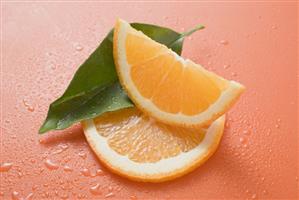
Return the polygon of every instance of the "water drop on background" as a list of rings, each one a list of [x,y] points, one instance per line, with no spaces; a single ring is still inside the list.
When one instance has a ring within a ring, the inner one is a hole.
[[[73,171],[73,169],[69,166],[64,166],[63,169],[64,171],[69,172]]]
[[[239,139],[242,144],[245,143],[245,139],[242,137]]]
[[[13,163],[6,162],[6,163],[1,164],[0,167],[0,172],[6,172],[10,170],[13,165]]]
[[[99,183],[91,187],[90,188],[90,192],[94,195],[99,195],[103,193],[100,191],[100,184]]]
[[[232,72],[231,75],[235,77],[238,75],[234,72]]]
[[[85,168],[79,171],[83,174],[83,175],[89,177],[87,176],[91,176],[90,171],[89,169]]]
[[[228,64],[223,66],[224,69],[227,69],[231,66]]]
[[[12,200],[20,200],[19,195],[19,193],[15,191],[13,191],[12,194]]]
[[[105,175],[104,174],[104,173],[101,169],[97,169],[96,171],[96,175],[99,176]]]
[[[45,142],[45,140],[44,139],[40,139],[37,141],[41,144],[44,144]]]
[[[62,199],[68,199],[69,195],[66,193],[62,195],[59,197]]]
[[[20,172],[17,173],[18,177],[19,178],[20,178],[24,175]]]
[[[22,100],[23,104],[28,111],[32,112],[36,109],[34,107],[27,102],[28,101],[24,99]]]
[[[79,156],[84,159],[88,156],[87,155],[85,152],[79,152],[78,155]]]
[[[105,198],[108,198],[114,196],[114,193],[111,192],[107,194],[106,193]]]
[[[45,164],[46,167],[51,170],[55,170],[59,168],[59,166],[51,161],[52,160],[47,159],[44,164]]]
[[[32,188],[33,192],[34,191],[39,187],[37,185],[33,185]]]
[[[34,194],[33,193],[29,193],[26,198],[23,199],[25,200],[31,200]]]
[[[76,51],[82,51],[83,50],[83,46],[77,43],[75,43],[74,46]]]
[[[222,40],[221,39],[220,44],[224,45],[228,45],[230,43],[226,40]]]

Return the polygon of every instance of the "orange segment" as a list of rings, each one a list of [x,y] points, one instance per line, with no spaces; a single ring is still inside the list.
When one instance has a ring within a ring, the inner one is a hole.
[[[171,126],[158,122],[144,114],[135,108],[130,108],[108,113],[91,120],[83,122],[83,127],[87,140],[95,152],[102,162],[115,172],[119,174],[135,180],[151,182],[158,182],[176,178],[191,171],[209,158],[216,149],[222,135],[224,124],[224,117],[217,120],[210,127],[204,128],[187,128]]]
[[[142,37],[139,36],[133,33],[129,34],[126,40],[126,52],[128,52],[128,62],[132,65],[140,64],[140,62],[143,62],[152,58],[168,50],[164,46],[160,45],[154,45],[150,43]]]
[[[165,46],[154,41],[141,32],[134,29],[126,22],[122,20],[118,20],[114,30],[114,35],[113,50],[116,67],[119,77],[121,83],[136,106],[144,112],[160,121],[170,124],[185,126],[201,126],[210,123],[225,113],[239,97],[244,90],[244,86],[234,81],[227,80],[209,71],[189,60],[185,60],[170,49]]]
[[[153,88],[155,88],[159,87],[161,80],[163,80],[164,79],[166,74],[168,73],[169,69],[165,67],[162,66],[165,66],[172,65],[174,61],[171,59],[163,59],[163,62],[161,62],[161,58],[163,58],[163,55],[161,55],[143,64],[139,65],[133,65],[131,71],[130,71],[132,78],[133,76],[134,83],[138,88],[138,89],[144,96],[145,97],[150,99],[152,97],[154,90]],[[155,76],[149,76],[154,73],[155,73]]]
[[[98,133],[107,138],[107,141],[110,147],[121,155],[128,156],[130,160],[141,163],[148,162],[150,163],[159,161],[159,160],[175,156],[183,152],[186,152],[192,149],[200,143],[204,136],[205,131],[201,129],[190,129],[174,127],[157,122],[144,115],[139,111],[135,109],[127,109],[114,113],[109,113],[103,116],[94,119]]]
[[[168,59],[172,61],[173,65],[166,65],[160,66],[160,68],[164,68],[168,70],[168,72],[162,80],[161,78],[159,85],[154,90],[153,97],[152,95],[151,100],[157,107],[162,108],[167,112],[173,113],[177,113],[180,112],[180,99],[181,95],[173,95],[174,93],[174,89],[180,90],[180,88],[181,82],[175,82],[182,77],[183,71],[182,65],[180,62],[173,59]],[[147,75],[150,76],[150,74]],[[173,57],[168,57],[171,58]]]

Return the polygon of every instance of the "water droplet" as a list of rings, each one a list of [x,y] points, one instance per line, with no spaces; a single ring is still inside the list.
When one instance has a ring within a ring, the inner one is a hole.
[[[59,146],[63,149],[66,150],[64,149],[68,149],[69,146],[66,144],[60,144]]]
[[[263,194],[267,194],[267,190],[263,190],[263,192],[262,190]]]
[[[6,163],[1,164],[0,167],[0,172],[6,172],[10,170],[13,165],[13,163],[6,162]]]
[[[28,111],[32,112],[36,109],[34,107],[27,102],[27,100],[23,99],[22,101],[24,106],[26,107]]]
[[[45,142],[45,140],[44,139],[40,139],[37,141],[41,144],[44,144]]]
[[[298,183],[298,177],[296,175],[295,179]]]
[[[277,124],[274,126],[278,129],[281,127],[279,126],[281,125]]]
[[[244,192],[249,193],[249,190],[248,189]]]
[[[49,192],[44,192],[42,195],[43,198],[48,198],[50,196]]]
[[[108,189],[109,192],[112,192],[113,190],[112,186],[109,186]]]
[[[103,193],[100,191],[100,184],[99,183],[91,187],[90,188],[90,192],[94,195],[99,195]]]
[[[257,197],[256,193],[255,195],[254,193],[251,197],[252,199],[256,199]]]
[[[79,171],[83,174],[83,175],[89,177],[87,176],[91,176],[90,171],[89,169],[85,168]]]
[[[104,174],[104,173],[101,169],[97,169],[96,171],[96,175],[99,176],[105,175]]]
[[[34,191],[39,187],[37,185],[33,185],[32,188],[33,192]]]
[[[242,137],[239,139],[242,144],[246,143],[246,142],[245,138]]]
[[[223,66],[224,69],[227,69],[231,66],[228,64]]]
[[[131,195],[130,198],[130,200],[137,200],[137,197],[135,195]]]
[[[234,72],[232,72],[231,75],[235,77],[238,75]]]
[[[78,155],[79,156],[84,159],[87,157],[86,153],[84,152],[79,152]]]
[[[67,148],[68,150],[68,145],[66,144],[60,144],[59,146],[58,144],[58,149],[53,152],[52,154],[59,154],[66,150]]]
[[[44,164],[45,164],[46,167],[51,170],[55,170],[59,168],[59,166],[51,161],[52,160],[47,159]]]
[[[19,178],[20,178],[24,175],[20,172],[17,173],[18,177]]]
[[[64,195],[63,193],[60,197],[62,198],[60,199],[66,199],[70,196],[66,193]]]
[[[277,122],[281,122],[281,119],[279,118],[278,117]]]
[[[105,198],[108,198],[114,196],[114,193],[111,192],[107,194],[106,193]]]
[[[224,45],[228,45],[230,43],[226,40],[222,40],[221,39],[220,44]]]
[[[33,193],[29,193],[25,199],[23,200],[31,200],[34,194]]]
[[[272,25],[271,28],[271,29],[276,30],[277,28],[277,26],[276,25]]]
[[[63,170],[67,172],[70,172],[74,170],[69,166],[68,167],[67,165],[63,167]]]
[[[81,199],[86,198],[86,195],[84,194],[79,194],[77,195],[78,199]]]
[[[19,193],[17,191],[13,191],[12,194],[12,199],[15,200],[21,200],[20,196],[19,198]]]
[[[4,196],[4,192],[0,192],[0,196]]]
[[[78,43],[75,43],[74,46],[76,51],[82,51],[83,50],[83,46]]]

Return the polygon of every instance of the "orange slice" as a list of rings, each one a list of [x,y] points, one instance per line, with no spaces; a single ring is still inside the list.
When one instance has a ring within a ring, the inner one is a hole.
[[[236,101],[245,88],[242,85],[234,81],[227,80],[213,73],[208,71],[201,66],[189,60],[185,60],[170,49],[163,45],[154,41],[141,32],[134,29],[126,22],[122,20],[118,20],[115,26],[114,33],[113,50],[116,67],[120,81],[122,85],[136,106],[144,112],[160,121],[170,124],[186,126],[200,126],[209,124],[225,113]]]
[[[175,127],[158,122],[144,114],[135,108],[131,108],[107,113],[94,119],[82,122],[86,138],[95,153],[103,163],[115,173],[133,180],[148,182],[160,182],[173,179],[181,176],[191,171],[206,161],[216,150],[221,138],[223,132],[225,119],[224,116],[219,118],[208,127],[204,128],[191,128]]]

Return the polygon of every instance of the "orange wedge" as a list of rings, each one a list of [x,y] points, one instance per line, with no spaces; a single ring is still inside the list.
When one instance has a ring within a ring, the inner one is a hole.
[[[113,50],[116,67],[121,84],[137,107],[150,116],[162,122],[175,125],[188,126],[201,126],[209,124],[224,114],[236,101],[244,90],[244,86],[234,81],[227,80],[205,69],[201,66],[189,60],[185,60],[170,49],[163,45],[154,41],[141,32],[136,30],[123,20],[118,20],[115,26],[114,33]]]
[[[88,142],[99,159],[110,169],[115,173],[133,180],[148,182],[160,182],[173,179],[181,176],[191,171],[206,161],[216,150],[222,135],[225,121],[224,116],[219,118],[208,127],[204,128],[193,128],[175,127],[158,122],[144,114],[135,108],[131,108],[107,113],[94,119],[82,122],[84,132]]]

